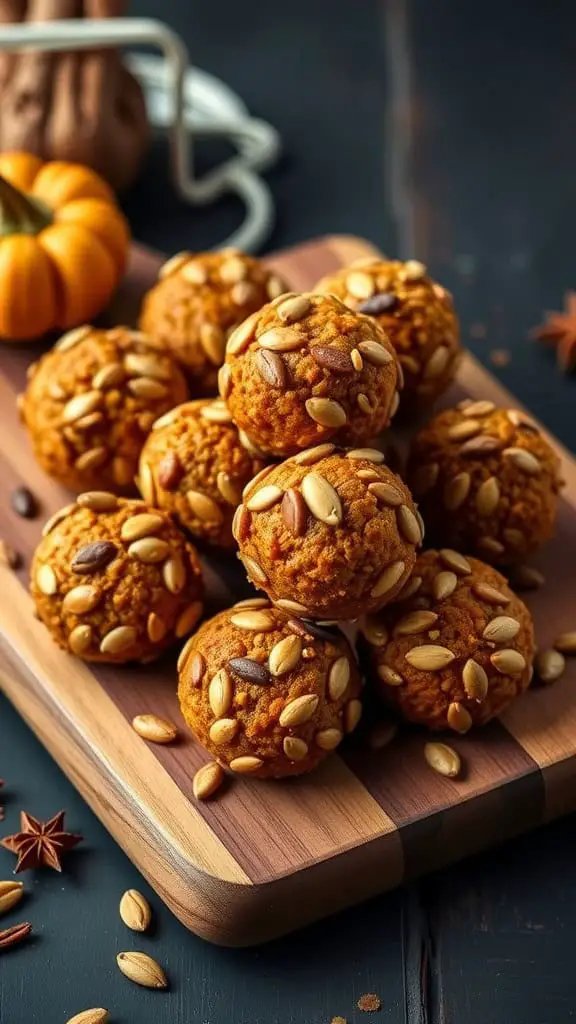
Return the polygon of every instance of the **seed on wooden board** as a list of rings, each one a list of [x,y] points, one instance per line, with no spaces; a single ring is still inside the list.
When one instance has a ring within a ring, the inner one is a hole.
[[[556,650],[564,654],[571,655],[576,654],[576,630],[562,632],[554,641],[553,645]]]
[[[503,450],[502,455],[516,466],[516,468],[529,475],[536,475],[541,471],[542,465],[538,458],[529,451],[523,448],[517,447],[508,447]]]
[[[470,657],[465,664],[462,673],[462,681],[466,695],[471,699],[479,702],[483,701],[486,697],[488,690],[489,683],[487,674],[481,665]]]
[[[425,758],[430,767],[440,775],[450,778],[455,778],[460,774],[462,765],[460,756],[455,750],[446,744],[437,742],[429,742],[425,744],[424,753]]]
[[[200,412],[201,417],[208,422],[222,424],[228,424],[232,422],[232,418],[231,414],[222,400],[216,399],[203,407]]]
[[[452,570],[458,575],[466,575],[471,573],[472,569],[470,564],[466,558],[458,552],[452,549],[444,548],[439,551],[440,558],[448,568]]]
[[[268,612],[248,609],[235,612],[230,618],[230,623],[240,629],[257,632],[266,632],[275,628],[275,620]]]
[[[165,586],[172,594],[177,595],[183,590],[186,582],[186,570],[183,561],[179,554],[174,554],[165,561],[162,567],[162,575]]]
[[[394,356],[387,348],[375,341],[371,340],[361,341],[358,345],[358,349],[363,359],[375,366],[380,367],[387,365],[394,362]]]
[[[494,618],[487,624],[483,632],[483,638],[491,642],[500,643],[509,641],[515,638],[520,630],[520,623],[515,619],[511,617],[502,615]]]
[[[448,437],[452,440],[464,440],[474,436],[480,432],[481,428],[481,424],[478,420],[470,419],[452,425],[448,430]]]
[[[383,452],[373,448],[359,448],[349,450],[346,454],[346,458],[354,461],[358,460],[362,461],[365,460],[375,464],[382,464],[385,460],[385,456]]]
[[[91,491],[80,494],[77,498],[77,505],[83,508],[87,508],[95,512],[108,512],[116,510],[118,506],[118,498],[114,494],[104,491]]]
[[[12,508],[16,514],[23,518],[30,519],[35,518],[39,511],[38,501],[32,493],[27,487],[21,486],[12,491],[10,498]]]
[[[267,330],[261,335],[257,339],[259,346],[263,349],[280,352],[289,352],[301,347],[304,342],[304,337],[297,329],[289,327],[274,327]]]
[[[203,522],[218,525],[223,521],[223,514],[218,504],[209,496],[195,490],[187,490],[186,497],[191,510],[195,516]]]
[[[333,727],[320,730],[316,733],[314,739],[317,746],[326,751],[332,751],[340,744],[343,738],[343,732],[337,728]]]
[[[118,626],[107,633],[100,643],[100,652],[103,653],[113,655],[113,656],[123,654],[133,646],[137,637],[137,631],[135,627],[129,626]]]
[[[471,728],[473,723],[471,715],[465,707],[460,702],[453,702],[448,706],[447,717],[447,721],[449,728],[461,734],[467,733]]]
[[[432,490],[438,480],[439,472],[439,467],[438,463],[430,463],[419,466],[414,472],[411,483],[413,492],[416,497],[420,497]]]
[[[526,667],[526,662],[524,657],[520,652],[513,649],[503,649],[492,653],[490,657],[491,662],[498,672],[505,675],[512,675],[522,672]]]
[[[370,592],[371,597],[377,598],[382,596],[394,587],[401,579],[405,571],[405,563],[402,561],[396,561],[383,570]]]
[[[46,596],[53,596],[57,593],[58,587],[58,583],[56,575],[51,566],[47,564],[41,564],[37,570],[35,579],[38,589]]]
[[[80,624],[71,631],[68,637],[68,643],[72,652],[78,656],[83,655],[91,646],[93,635],[92,626],[85,624]]]
[[[90,1008],[75,1015],[66,1022],[66,1024],[106,1024],[110,1020],[108,1011],[103,1008]]]
[[[291,700],[283,709],[279,718],[279,724],[283,727],[295,727],[305,723],[313,716],[317,709],[319,702],[319,697],[314,694],[305,694]]]
[[[195,774],[192,785],[194,797],[199,800],[206,800],[213,796],[223,783],[224,779],[224,769],[216,762],[211,762],[201,767]]]
[[[221,668],[211,679],[208,689],[208,698],[210,706],[216,718],[221,718],[225,716],[231,705],[233,696],[233,688],[231,679],[229,673],[225,668]]]
[[[433,594],[436,600],[440,601],[451,595],[457,587],[458,579],[454,572],[445,570],[438,573],[433,580],[432,587]]]
[[[450,358],[450,350],[445,346],[439,346],[424,365],[423,372],[423,380],[432,380],[441,376],[445,371],[448,365]]]
[[[509,598],[503,593],[496,588],[482,581],[474,581],[471,588],[474,594],[482,600],[490,604],[496,605],[509,603]]]
[[[328,692],[329,696],[332,701],[338,701],[344,696],[349,684],[351,672],[349,658],[342,656],[332,663],[328,676]]]
[[[322,523],[331,526],[337,526],[341,524],[343,515],[341,501],[334,487],[322,476],[315,472],[310,472],[303,479],[301,485],[302,496],[313,516]]]
[[[264,584],[267,582],[267,577],[264,571],[258,562],[250,556],[242,554],[242,560],[249,576],[251,578],[257,583]]]
[[[483,481],[477,491],[475,501],[477,511],[480,516],[489,516],[495,511],[498,505],[500,497],[500,490],[498,482],[495,477],[490,477]]]
[[[255,360],[255,364],[258,371],[263,380],[269,385],[276,388],[285,389],[287,384],[287,367],[282,357],[278,352],[261,349],[256,353]]]
[[[153,564],[164,561],[169,555],[171,551],[170,545],[164,540],[154,537],[144,537],[131,543],[128,548],[128,555],[145,564]]]
[[[263,760],[255,756],[245,755],[233,759],[229,764],[230,770],[238,774],[250,774],[258,770],[264,764]]]
[[[28,922],[22,922],[0,931],[0,952],[5,949],[8,949],[26,939],[32,933],[32,925]]]
[[[211,726],[209,732],[211,741],[216,745],[221,745],[229,742],[234,738],[238,731],[239,727],[239,723],[237,719],[223,718],[215,721]]]
[[[368,486],[368,491],[376,496],[376,498],[384,504],[393,507],[397,507],[401,506],[404,500],[404,496],[400,490],[393,485],[385,482],[371,482]]]
[[[148,378],[161,381],[170,380],[172,373],[171,365],[167,360],[160,358],[156,355],[149,353],[128,352],[124,359],[124,367],[128,373],[138,377]]]
[[[151,922],[152,916],[150,905],[144,896],[138,891],[134,889],[129,889],[123,895],[120,902],[119,909],[120,916],[124,924],[133,931],[140,932],[145,932],[149,927]]]
[[[404,616],[399,620],[394,628],[394,635],[399,636],[416,635],[429,629],[435,624],[438,619],[438,614],[432,611],[426,610],[417,610],[409,613]]]
[[[306,410],[311,419],[323,426],[329,428],[337,428],[345,425],[347,421],[347,414],[343,407],[336,401],[332,399],[320,397],[314,397],[307,400],[305,404]]]
[[[408,542],[415,545],[419,545],[422,541],[421,527],[415,513],[406,505],[401,505],[396,512],[397,525],[400,533]]]
[[[139,473],[138,486],[144,500],[150,505],[156,505],[156,489],[152,470],[148,462],[142,461],[140,464]]]
[[[298,294],[285,299],[277,305],[276,312],[279,318],[284,322],[289,324],[300,320],[310,312],[311,308],[311,302],[307,295],[302,294]]]
[[[354,368],[351,361],[350,355],[347,351],[331,346],[318,345],[310,348],[310,354],[318,365],[324,369],[337,374],[349,374],[353,372]]]
[[[347,704],[344,710],[344,727],[347,734],[353,732],[359,723],[362,715],[362,705],[360,700],[356,699],[352,699]]]
[[[5,914],[20,902],[24,894],[24,884],[19,881],[11,881],[0,881],[0,915]]]
[[[413,648],[405,654],[405,658],[412,667],[424,671],[439,671],[447,666],[454,660],[455,656],[452,651],[443,646],[434,644],[426,644],[421,646]]]
[[[239,485],[235,483],[228,473],[224,471],[220,471],[217,476],[217,486],[220,493],[226,502],[234,507],[238,505],[241,500],[241,490]]]
[[[353,368],[356,372],[361,372],[363,368],[363,361],[361,353],[358,349],[354,348],[350,353],[350,357]]]
[[[67,351],[76,346],[81,340],[89,335],[93,329],[90,325],[84,324],[72,329],[61,336],[54,346],[54,349],[61,352]]]
[[[282,499],[284,492],[282,488],[275,485],[266,485],[253,493],[246,502],[246,506],[249,511],[264,511],[270,509]]]
[[[564,673],[566,666],[566,662],[563,654],[557,650],[551,649],[547,649],[538,652],[535,659],[535,668],[540,681],[547,684],[557,681]]]
[[[235,329],[228,339],[226,347],[226,352],[230,355],[238,356],[242,354],[254,338],[254,332],[256,324],[256,317],[253,315],[249,317]]]
[[[382,681],[388,685],[396,687],[404,684],[404,677],[389,665],[379,665],[377,669],[377,674]]]
[[[292,457],[291,461],[299,465],[310,466],[332,454],[336,449],[336,445],[329,443],[325,443],[305,450]]]
[[[301,638],[296,635],[292,634],[281,640],[274,646],[269,655],[268,662],[268,667],[270,672],[273,677],[279,677],[294,669],[300,661],[302,654],[302,643]]]
[[[228,667],[240,678],[247,682],[260,686],[266,686],[270,685],[272,681],[272,677],[266,666],[255,660],[247,657],[238,657],[228,660]]]
[[[284,494],[282,501],[281,511],[283,520],[286,527],[293,536],[297,537],[301,536],[305,533],[308,513],[306,504],[300,492],[293,488],[289,488]]]
[[[109,541],[96,541],[88,544],[79,549],[74,556],[70,566],[73,572],[80,574],[91,574],[102,570],[115,558],[118,552],[117,546],[113,543]]]
[[[100,391],[116,388],[122,384],[125,378],[125,372],[121,363],[117,362],[111,362],[100,368],[94,375],[91,382],[92,389]]]
[[[151,957],[147,954],[142,952],[122,952],[117,955],[117,964],[122,973],[131,981],[141,986],[154,989],[166,989],[168,984],[166,975],[161,966]]]
[[[87,613],[94,609],[100,600],[101,594],[97,588],[91,585],[85,584],[72,588],[64,597],[62,605],[62,609],[65,614],[72,614],[79,615]]]
[[[165,744],[173,742],[177,735],[177,727],[167,720],[153,714],[141,714],[134,717],[132,721],[132,727],[143,739],[160,744]]]

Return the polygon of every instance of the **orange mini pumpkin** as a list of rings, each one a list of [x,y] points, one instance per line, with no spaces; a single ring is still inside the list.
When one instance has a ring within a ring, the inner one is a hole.
[[[123,275],[130,241],[128,225],[117,205],[111,187],[95,172],[81,165],[62,161],[44,163],[34,155],[23,153],[0,154],[0,338],[20,341],[38,337],[54,329],[65,330],[92,319],[105,307]]]

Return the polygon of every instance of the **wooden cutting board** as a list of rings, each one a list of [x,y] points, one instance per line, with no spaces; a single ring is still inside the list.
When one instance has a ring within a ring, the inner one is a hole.
[[[151,666],[93,668],[61,652],[32,614],[25,569],[17,574],[0,567],[0,685],[121,846],[184,925],[212,942],[242,946],[269,939],[456,859],[576,809],[576,658],[569,665],[565,677],[551,689],[536,689],[524,696],[501,720],[466,738],[449,737],[468,765],[464,778],[454,781],[435,775],[423,761],[423,734],[406,729],[383,751],[373,751],[356,739],[311,776],[282,783],[236,780],[211,803],[197,804],[191,795],[191,780],[197,768],[209,759],[183,728],[180,742],[166,747],[148,745],[131,729],[130,720],[136,713],[153,712],[182,724],[176,700],[175,655]],[[69,501],[69,494],[46,477],[34,461],[16,414],[15,395],[24,385],[26,366],[37,354],[29,349],[3,349],[0,355],[0,419],[3,435],[0,457],[0,532],[29,562],[45,516]],[[551,438],[563,461],[566,482],[556,537],[537,560],[549,582],[541,591],[528,595],[540,646],[549,645],[556,633],[576,626],[576,462]],[[304,245],[269,260],[295,289],[310,287],[322,274],[373,251],[367,243],[355,238],[329,238]],[[234,556],[210,555],[205,560],[211,612],[250,592]],[[142,291],[153,279],[160,257],[135,248],[127,284],[112,312],[117,323],[133,317]],[[469,356],[445,405],[465,397],[488,398],[510,407],[518,403]],[[42,519],[22,520],[10,510],[9,493],[19,484],[27,484],[42,501]]]

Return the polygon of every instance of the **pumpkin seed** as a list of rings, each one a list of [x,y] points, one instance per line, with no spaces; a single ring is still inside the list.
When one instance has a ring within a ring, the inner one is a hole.
[[[520,630],[520,623],[512,617],[502,615],[497,616],[488,623],[483,632],[483,638],[489,641],[497,643],[506,642],[515,638]]]
[[[305,616],[309,614],[308,609],[300,603],[287,599],[280,599],[275,602],[276,606],[285,611],[299,615],[303,615]]]
[[[84,452],[76,459],[74,464],[76,469],[80,472],[89,472],[102,466],[108,460],[108,449],[102,445],[91,449]]]
[[[158,400],[166,397],[169,393],[168,388],[161,382],[151,377],[144,377],[131,378],[127,384],[128,390],[137,398],[147,400]]]
[[[302,347],[304,340],[303,335],[295,329],[288,327],[274,327],[267,330],[261,335],[257,339],[259,346],[263,349],[280,352],[287,352]]]
[[[161,381],[170,380],[172,375],[171,365],[168,361],[150,353],[127,352],[124,361],[124,367],[127,372],[136,376]]]
[[[340,499],[334,487],[322,476],[315,472],[310,472],[303,478],[301,486],[302,496],[313,516],[322,523],[331,526],[337,526],[341,524],[343,514]]]
[[[386,505],[394,507],[401,506],[404,499],[402,492],[392,484],[384,482],[373,482],[368,484],[368,491],[376,496],[377,499],[381,501]]]
[[[224,779],[224,769],[216,762],[212,762],[201,767],[196,773],[193,780],[193,793],[196,799],[201,800],[206,800],[213,796],[220,787]]]
[[[169,555],[171,550],[169,544],[165,541],[155,537],[143,537],[140,539],[132,542],[128,548],[128,555],[145,564],[154,564],[165,560]]]
[[[345,283],[346,289],[350,295],[357,299],[368,299],[372,297],[376,289],[374,280],[370,274],[360,271],[353,271],[346,276]]]
[[[62,609],[65,614],[74,614],[79,615],[87,613],[94,609],[100,600],[101,594],[99,590],[93,586],[89,585],[80,585],[71,589],[64,597],[62,605]]]
[[[465,707],[458,702],[454,702],[449,705],[447,713],[447,722],[449,727],[458,733],[463,734],[469,731],[473,723],[471,715]]]
[[[158,963],[150,956],[142,952],[123,952],[117,955],[117,964],[122,973],[130,980],[141,986],[156,989],[167,989],[168,982],[165,973]]]
[[[62,521],[75,511],[77,507],[76,503],[72,503],[62,508],[56,512],[47,520],[42,529],[42,537],[46,536]]]
[[[539,589],[545,582],[545,576],[537,569],[527,565],[517,565],[513,570],[511,582],[514,589],[523,590]]]
[[[229,673],[225,668],[221,668],[213,677],[209,683],[208,692],[208,698],[210,706],[214,714],[217,719],[224,717],[231,706],[233,695],[233,688],[231,679]]]
[[[462,679],[465,692],[470,699],[480,702],[484,700],[487,696],[489,683],[487,674],[481,665],[470,657],[465,663],[462,674]]]
[[[292,323],[298,321],[307,316],[311,309],[311,302],[307,295],[302,294],[298,294],[282,301],[276,308],[277,315],[284,323]]]
[[[174,631],[177,638],[180,639],[187,635],[198,623],[203,613],[203,604],[199,601],[195,601],[188,605],[180,614],[176,622]]]
[[[556,650],[569,655],[576,654],[576,630],[563,632],[556,638],[553,645]]]
[[[458,455],[475,455],[480,456],[493,453],[501,448],[501,442],[499,438],[485,434],[471,438],[463,443],[458,450]]]
[[[194,515],[204,523],[210,523],[216,525],[220,525],[223,520],[223,515],[222,511],[216,502],[209,496],[195,490],[187,490],[186,497],[190,508]]]
[[[122,524],[121,531],[121,539],[128,542],[134,541],[157,533],[164,524],[164,520],[161,516],[150,513],[139,513],[129,518]]]
[[[299,465],[310,466],[332,454],[336,448],[335,444],[325,443],[305,450],[292,457],[291,461]]]
[[[314,694],[305,694],[291,700],[283,709],[279,718],[279,724],[283,727],[295,727],[305,723],[313,716],[318,707],[319,701],[319,697]]]
[[[500,497],[500,490],[498,482],[495,477],[490,477],[481,484],[476,494],[476,508],[479,515],[484,516],[489,516],[496,510]]]
[[[205,660],[203,656],[199,651],[195,651],[191,657],[188,669],[190,680],[193,686],[199,686],[202,681],[206,666]],[[193,642],[193,638],[191,638],[185,646],[182,653],[188,648],[188,652],[190,648],[187,646]]]
[[[57,593],[58,587],[58,581],[55,573],[51,566],[47,564],[43,564],[38,569],[36,573],[36,584],[41,593],[47,596],[53,596]]]
[[[500,556],[504,551],[504,545],[495,538],[488,536],[483,536],[478,539],[477,544],[478,547],[492,555]]]
[[[0,915],[5,914],[20,902],[24,894],[24,886],[22,882],[9,880],[11,881],[0,881]]]
[[[162,569],[163,580],[166,587],[172,594],[177,595],[183,590],[186,582],[186,570],[182,560],[179,554],[172,554],[164,563]]]
[[[152,643],[160,643],[166,635],[167,631],[167,626],[161,617],[156,612],[152,612],[148,615],[147,624],[147,633],[148,637]]]
[[[91,333],[93,329],[90,325],[85,324],[77,327],[63,334],[54,346],[54,350],[62,352],[70,350]]]
[[[107,1024],[110,1018],[107,1010],[103,1008],[92,1008],[80,1012],[66,1022],[66,1024]]]
[[[503,450],[502,455],[514,464],[521,471],[529,475],[535,475],[539,473],[542,467],[539,459],[526,449],[517,447],[508,447]]]
[[[245,504],[249,511],[264,511],[269,509],[282,499],[284,492],[282,488],[275,485],[268,485],[263,487],[252,495]]]
[[[503,593],[496,588],[482,581],[472,583],[472,591],[482,600],[490,604],[508,604],[510,599]]]
[[[284,523],[289,531],[296,537],[302,536],[305,532],[306,528],[307,514],[307,507],[301,493],[293,488],[289,488],[285,493],[282,502],[281,512]]]
[[[411,666],[422,671],[439,671],[448,666],[454,660],[455,654],[444,646],[432,644],[426,644],[421,646],[413,648],[405,654],[405,658]]]
[[[494,411],[496,407],[492,401],[486,400],[478,400],[480,401],[471,402],[462,410],[465,417],[485,417]]]
[[[559,679],[564,673],[566,665],[565,659],[562,653],[553,649],[549,649],[538,652],[535,661],[535,665],[538,676],[541,681],[545,683],[550,683]]]
[[[433,594],[436,600],[440,601],[451,595],[457,587],[458,579],[455,573],[451,571],[440,571],[435,577],[432,584],[432,588]]]
[[[219,367],[222,363],[225,355],[225,348],[226,346],[224,333],[218,325],[206,322],[201,325],[200,332],[200,342],[203,350],[206,356],[212,365]]]
[[[228,665],[231,670],[242,679],[255,685],[270,685],[272,681],[271,676],[267,668],[259,662],[253,659],[246,657],[237,657],[229,660]]]
[[[225,363],[220,368],[218,372],[218,391],[223,400],[228,398],[232,388],[232,375],[230,366]]]
[[[237,508],[232,521],[232,533],[235,540],[240,543],[248,537],[250,530],[251,515],[246,507],[240,504]]]
[[[384,453],[373,448],[350,449],[346,454],[346,458],[350,460],[365,460],[375,464],[380,464],[384,463],[385,459]]]
[[[358,349],[364,359],[371,364],[379,367],[387,365],[394,362],[394,356],[387,348],[375,341],[369,340],[358,343]]]
[[[255,364],[258,371],[263,380],[272,387],[285,389],[287,382],[287,370],[286,365],[282,357],[278,352],[261,349],[256,353],[255,360]]]
[[[422,584],[422,577],[418,576],[412,576],[397,595],[396,600],[402,602],[407,600],[418,592]]]
[[[358,725],[362,715],[362,705],[359,699],[354,699],[349,701],[344,710],[344,722],[345,732],[348,734],[354,731],[357,726]]]
[[[400,396],[398,390],[394,394],[390,407],[389,413],[389,417],[392,418],[396,415],[400,404]]]
[[[398,530],[405,540],[414,545],[419,545],[422,541],[422,535],[419,522],[414,512],[406,505],[401,505],[396,512]]]
[[[362,356],[360,352],[356,347],[350,352],[350,357],[354,371],[361,372],[363,368],[363,361]]]
[[[115,655],[124,654],[135,643],[137,635],[137,631],[135,627],[127,626],[118,626],[107,633],[100,644],[100,652],[106,654]]]
[[[390,666],[386,665],[380,665],[377,669],[377,674],[382,681],[388,685],[393,686],[399,686],[404,684],[404,678],[397,671]]]
[[[520,652],[513,649],[505,649],[492,653],[490,657],[491,662],[498,672],[505,675],[512,675],[522,672],[526,667],[526,662],[524,657]]]
[[[402,277],[406,280],[414,282],[422,279],[427,273],[427,266],[418,260],[408,260],[404,265],[402,273]]]
[[[102,391],[118,387],[122,384],[125,378],[125,372],[123,366],[118,362],[111,362],[100,368],[94,375],[91,382],[92,388],[96,390]]]
[[[278,298],[282,295],[286,295],[286,287],[283,281],[278,276],[272,275],[268,280],[266,288],[269,299],[273,300]]]
[[[251,631],[266,632],[275,628],[275,621],[269,613],[257,610],[247,610],[237,612],[230,617],[230,623],[238,628]]]
[[[328,676],[328,693],[331,700],[335,702],[341,699],[344,695],[349,685],[351,671],[349,659],[343,656],[337,659],[331,665]]]
[[[435,463],[421,465],[415,470],[411,481],[413,493],[417,497],[421,497],[433,489],[438,479],[439,473],[439,465]]]
[[[450,778],[455,778],[461,773],[461,760],[459,754],[452,748],[446,744],[437,742],[429,742],[425,744],[424,753],[425,758],[430,767],[440,775]]]
[[[136,890],[130,889],[125,892],[121,899],[119,909],[120,916],[124,924],[133,931],[144,932],[149,928],[152,916],[150,905],[143,895]]]
[[[522,550],[525,546],[525,539],[523,534],[520,530],[513,528],[504,528],[503,533],[503,538],[507,545],[516,550]]]
[[[82,624],[75,627],[70,633],[68,637],[68,643],[72,653],[81,656],[88,650],[91,645],[93,635],[91,626]]]
[[[211,726],[209,732],[211,741],[216,745],[228,744],[237,734],[239,727],[238,719],[222,718],[215,721]]]
[[[441,376],[445,371],[448,365],[450,358],[450,350],[445,346],[439,346],[424,365],[422,376],[424,380],[432,380]]]
[[[226,424],[232,423],[232,417],[224,402],[218,399],[205,406],[200,411],[200,416],[205,420],[212,423]]]
[[[453,570],[458,575],[466,575],[471,573],[472,569],[470,564],[466,558],[458,552],[452,549],[444,548],[439,551],[440,558],[448,568]]]
[[[255,486],[259,483],[275,468],[274,465],[269,465],[264,467],[260,470],[248,481],[243,489],[242,496],[244,498],[248,496]]]
[[[308,745],[303,739],[296,737],[288,736],[283,739],[283,747],[284,753],[289,760],[297,762],[302,760],[308,755]]]
[[[471,419],[459,422],[453,425],[449,428],[447,433],[450,440],[464,440],[474,436],[480,432],[481,428],[481,423],[477,420]]]
[[[234,507],[238,505],[241,499],[241,492],[239,486],[235,484],[229,474],[224,471],[219,471],[217,478],[217,486],[220,493],[226,502]]]
[[[269,670],[272,676],[277,677],[281,676],[294,669],[299,662],[302,654],[302,641],[298,636],[291,634],[281,640],[274,646],[269,655],[268,664]]]
[[[340,744],[343,738],[343,734],[341,730],[337,728],[327,728],[317,732],[314,738],[317,746],[326,751],[332,751]]]
[[[253,314],[235,329],[228,339],[226,347],[227,354],[238,356],[243,353],[254,338],[254,333],[257,317]]]
[[[142,460],[140,464],[138,486],[145,501],[150,505],[154,506],[156,503],[156,492],[153,474],[149,463]]]
[[[257,583],[264,584],[268,581],[264,571],[257,561],[248,555],[242,554],[242,560],[249,576],[252,579]]]
[[[249,598],[238,601],[232,606],[234,609],[241,610],[271,608],[271,603],[267,598],[255,597],[249,597]]]
[[[263,766],[263,760],[255,756],[245,755],[233,759],[229,764],[230,770],[238,774],[251,774]]]
[[[314,397],[307,400],[305,404],[306,410],[310,418],[322,426],[329,428],[338,428],[344,426],[347,421],[347,416],[346,412],[340,403],[332,399],[320,397]]]
[[[101,390],[91,390],[76,395],[67,402],[62,411],[62,421],[66,424],[71,424],[96,410],[101,405],[103,398]]]
[[[370,596],[374,598],[381,597],[393,588],[401,579],[405,571],[405,563],[402,561],[396,561],[387,567],[382,571],[370,592]]]
[[[434,612],[426,610],[417,610],[409,613],[402,617],[397,623],[394,629],[394,636],[400,636],[415,635],[425,631],[432,627],[438,619],[438,614]]]

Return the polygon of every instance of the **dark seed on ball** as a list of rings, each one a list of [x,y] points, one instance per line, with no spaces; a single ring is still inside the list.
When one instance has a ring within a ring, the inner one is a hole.
[[[353,372],[354,368],[349,354],[343,350],[330,346],[314,346],[309,350],[312,356],[318,365],[335,373],[348,374]]]
[[[288,530],[296,537],[300,537],[305,533],[308,514],[307,508],[301,493],[293,488],[289,488],[285,493],[282,502],[281,509],[283,520]]]
[[[259,372],[264,381],[273,387],[280,388],[285,388],[287,380],[287,376],[286,365],[280,354],[270,350],[262,349],[256,353],[256,364]]]
[[[320,626],[311,620],[302,618],[291,618],[288,623],[288,627],[298,635],[303,636],[309,635],[325,641],[333,643],[339,639],[341,635],[341,631],[336,626],[333,630]]]
[[[89,544],[80,549],[75,555],[71,564],[71,567],[74,572],[81,574],[88,574],[98,572],[107,566],[116,556],[118,550],[115,544],[109,541],[97,541]]]
[[[157,476],[158,482],[162,489],[168,491],[175,489],[182,475],[182,467],[177,454],[170,450],[163,458],[159,464]]]
[[[25,487],[19,487],[12,492],[11,499],[12,508],[18,515],[24,518],[34,518],[38,515],[39,507],[37,500],[29,489]]]
[[[270,685],[272,682],[272,676],[266,667],[258,662],[252,659],[244,657],[229,659],[228,667],[237,675],[242,679],[256,685]]]
[[[385,312],[390,312],[398,304],[398,298],[394,293],[388,292],[384,292],[376,294],[364,301],[357,307],[357,311],[364,314],[375,316],[379,315]]]

